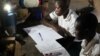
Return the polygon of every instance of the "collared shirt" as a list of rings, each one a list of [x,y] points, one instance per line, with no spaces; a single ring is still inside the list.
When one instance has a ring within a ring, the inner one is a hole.
[[[85,39],[83,40],[81,45],[82,47],[80,54],[80,56],[96,56],[100,55],[100,36],[97,32],[95,36],[87,45],[87,41]]]
[[[69,13],[68,13],[67,17],[63,18],[65,17],[63,15],[59,16],[56,15],[55,11],[51,13],[50,12],[50,17],[54,20],[58,20],[58,22],[59,26],[60,26],[65,29],[65,30],[70,32],[74,37],[75,35],[75,29],[74,24],[76,20],[76,19],[78,16],[73,10],[69,9]]]

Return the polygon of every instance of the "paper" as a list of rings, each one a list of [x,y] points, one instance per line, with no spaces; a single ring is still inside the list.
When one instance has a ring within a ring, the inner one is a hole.
[[[48,43],[43,43],[35,45],[38,50],[45,55],[45,54],[49,54],[52,53],[52,56],[70,56],[69,53],[64,49],[66,48],[63,48],[60,44],[55,41],[52,41]]]
[[[69,56],[68,52],[64,49],[65,48],[61,46],[56,40],[62,38],[64,38],[56,32],[51,28],[47,27],[43,25],[38,25],[36,26],[25,28],[24,29],[28,34],[36,43],[36,45],[35,45],[38,50],[43,54],[46,55],[44,54],[48,54],[52,53],[52,56]]]
[[[43,53],[44,52],[50,51],[51,50],[55,50],[53,49],[62,47],[58,42],[54,41],[51,41],[47,42],[41,42],[41,44],[37,44],[36,46],[39,51]]]
[[[40,29],[49,29],[51,28],[43,25],[36,25],[38,26],[34,26],[25,28],[23,29],[28,33],[31,31],[36,31]]]
[[[50,56],[70,56],[68,52],[63,48],[61,47],[62,48],[57,48],[51,51],[49,51],[45,53],[42,54],[46,55],[44,54],[48,54],[52,53],[52,55]]]
[[[50,42],[50,41],[62,38],[62,36],[60,35],[51,28],[41,25],[37,25],[39,26],[34,27],[30,29],[31,28],[26,28],[31,30],[30,31],[28,34],[36,43],[37,44],[41,43],[42,42]]]

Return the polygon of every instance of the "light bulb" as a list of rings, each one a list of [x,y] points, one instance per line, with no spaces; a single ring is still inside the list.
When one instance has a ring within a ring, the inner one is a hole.
[[[4,10],[8,12],[12,11],[10,10],[12,9],[10,4],[5,4],[4,6]]]

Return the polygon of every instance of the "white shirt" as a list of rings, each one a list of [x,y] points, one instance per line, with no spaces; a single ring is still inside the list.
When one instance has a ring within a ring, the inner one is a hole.
[[[100,55],[100,35],[97,33],[96,34],[95,37],[87,44],[87,41],[85,39],[83,40],[81,45],[82,46],[81,52],[80,52],[80,56],[97,56],[97,55]],[[86,44],[87,44],[87,45]]]
[[[69,9],[69,12],[66,18],[65,19],[63,15],[59,16],[56,15],[55,11],[51,13],[50,12],[50,17],[54,20],[58,20],[58,22],[59,26],[60,26],[65,29],[67,30],[65,31],[69,31],[72,35],[73,36],[75,36],[75,29],[74,24],[76,20],[76,19],[78,16],[73,10]]]

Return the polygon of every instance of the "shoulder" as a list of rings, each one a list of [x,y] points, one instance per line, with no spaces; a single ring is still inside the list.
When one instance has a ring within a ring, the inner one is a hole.
[[[77,18],[78,16],[74,10],[70,9],[69,8],[69,12],[66,18],[68,19],[69,18],[74,22]]]
[[[100,55],[100,34],[98,33],[95,34],[97,35],[93,38],[97,41],[96,43],[93,50],[92,54],[97,55],[97,56]]]
[[[94,39],[100,41],[100,34],[99,33],[96,33],[95,37],[94,35]]]
[[[57,13],[56,15],[55,11],[54,11],[49,14],[49,15],[52,20],[54,20],[58,18]]]
[[[69,14],[77,18],[78,16],[78,15],[74,10],[70,9],[69,10]]]

